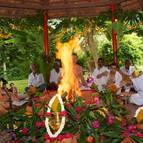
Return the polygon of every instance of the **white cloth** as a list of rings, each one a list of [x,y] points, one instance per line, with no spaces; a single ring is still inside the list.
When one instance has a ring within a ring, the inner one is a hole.
[[[58,83],[59,79],[61,75],[61,68],[58,74],[54,68],[52,71],[51,69],[50,76],[50,84],[51,82]]]
[[[114,83],[118,89],[116,93],[118,96],[121,92],[121,87],[122,75],[117,71],[116,70],[115,76],[113,82],[114,80]],[[109,71],[107,82],[108,81],[110,73]]]
[[[94,79],[94,81],[97,86],[99,91],[100,91],[104,90],[103,85],[106,85],[108,77],[109,76],[102,76],[101,78],[97,78],[98,75],[103,73],[107,71],[108,72],[109,72],[108,68],[107,68],[103,66],[103,67],[99,69],[100,68],[95,68],[93,73],[92,76]]]
[[[136,78],[132,79],[133,85],[134,87],[137,92],[136,94],[131,95],[130,100],[130,102],[140,106],[141,105],[143,105],[143,73],[142,75]]]
[[[28,82],[28,86],[32,85],[36,87],[38,87],[43,84],[45,84],[44,78],[42,73],[38,74],[35,74],[35,76],[32,72],[30,75],[29,73]]]
[[[133,66],[130,66],[128,71],[125,67],[121,67],[120,70],[125,74],[129,76],[131,76],[135,70]]]
[[[115,84],[118,88],[119,87],[121,86],[122,76],[118,71],[116,71],[115,76]]]

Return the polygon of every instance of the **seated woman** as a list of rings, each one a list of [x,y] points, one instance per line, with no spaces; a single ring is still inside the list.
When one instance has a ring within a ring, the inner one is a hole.
[[[0,115],[2,115],[8,112],[7,108],[8,109],[9,108],[9,104],[8,99],[9,99],[7,93],[7,86],[6,88],[7,81],[2,78],[0,80]],[[2,83],[2,88],[1,85],[1,81]]]
[[[16,100],[20,100],[28,97],[23,94],[19,93],[17,88],[16,87],[14,83],[10,83],[10,88],[8,89],[9,93],[11,96],[13,101]]]
[[[115,64],[111,64],[110,67],[110,68],[107,80],[106,88],[111,90],[113,92],[117,94],[120,94],[121,90],[122,75],[119,73],[117,68]]]

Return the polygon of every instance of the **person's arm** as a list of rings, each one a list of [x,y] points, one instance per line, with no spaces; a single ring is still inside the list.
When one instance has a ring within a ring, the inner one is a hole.
[[[41,72],[38,76],[37,84],[38,86],[45,83],[44,77],[42,73]]]
[[[107,76],[108,75],[108,71],[106,71],[102,72],[102,73],[97,75],[97,79],[104,77],[102,76]]]
[[[121,74],[117,71],[115,77],[115,83],[117,87],[120,87],[121,85],[122,79],[123,79]]]
[[[29,74],[28,79],[28,86],[33,85],[32,83],[33,83],[32,77],[31,74]]]

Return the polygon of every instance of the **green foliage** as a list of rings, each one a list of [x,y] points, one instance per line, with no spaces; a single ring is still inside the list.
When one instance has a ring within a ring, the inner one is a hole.
[[[143,51],[142,47],[143,47],[142,37],[138,37],[134,32],[134,34],[128,35],[124,35],[124,36],[120,44],[120,47],[118,49],[118,59],[120,67],[122,64],[123,66],[124,60],[129,59],[131,59],[133,62],[135,66],[143,64],[143,59],[142,54],[143,56]],[[100,52],[102,58],[106,59],[105,61],[107,65],[111,64],[113,61],[113,51],[111,45],[111,43],[106,43],[108,44],[104,44],[103,47]]]

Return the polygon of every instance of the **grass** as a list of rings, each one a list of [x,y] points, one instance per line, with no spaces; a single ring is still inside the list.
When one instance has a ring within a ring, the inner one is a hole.
[[[10,83],[14,83],[20,93],[23,93],[26,86],[27,88],[28,84],[28,81],[26,80],[17,80],[13,81],[8,81],[9,85]],[[9,87],[9,86],[8,85],[8,87]]]

